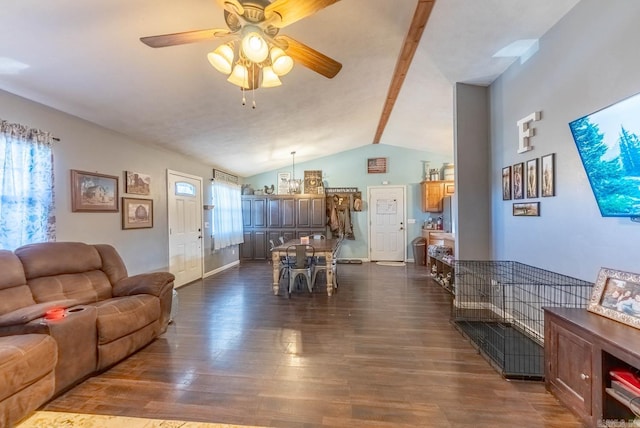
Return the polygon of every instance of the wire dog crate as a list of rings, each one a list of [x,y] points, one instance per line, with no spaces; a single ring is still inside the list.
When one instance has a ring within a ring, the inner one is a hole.
[[[581,280],[513,261],[455,261],[455,295],[452,310],[452,322],[506,379],[544,380],[544,320],[543,307],[586,307],[591,294],[593,283]]]

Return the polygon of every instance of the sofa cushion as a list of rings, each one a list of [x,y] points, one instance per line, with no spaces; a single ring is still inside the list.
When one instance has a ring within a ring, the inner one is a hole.
[[[54,339],[47,335],[35,334],[9,336],[0,338],[0,386],[0,401],[34,383],[49,373],[53,371],[57,361],[57,347]]]
[[[80,273],[101,269],[102,265],[102,260],[97,250],[92,246],[87,244],[76,242],[44,242],[46,243],[29,244],[15,250],[15,253],[22,263],[27,281],[36,278],[65,274]]]
[[[26,280],[21,262],[15,254],[7,250],[0,250],[0,272],[3,272],[0,276],[0,315],[35,304],[33,297],[29,288],[26,284]]]
[[[92,303],[112,297],[112,287],[105,273],[99,270],[94,270],[81,273],[65,274],[29,279],[29,285],[34,298],[38,303],[56,300],[71,299],[75,300],[80,304]]]
[[[111,342],[141,329],[157,320],[160,316],[160,303],[157,297],[149,295],[137,295],[133,296],[114,298],[96,303],[98,311],[97,321],[98,333],[98,344],[101,345]]]

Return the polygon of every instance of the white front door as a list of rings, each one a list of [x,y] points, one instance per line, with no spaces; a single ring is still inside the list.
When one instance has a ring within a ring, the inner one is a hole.
[[[368,194],[370,234],[369,238],[370,246],[370,261],[405,261],[406,252],[405,203],[405,194],[406,190],[404,186],[368,187]]]
[[[203,277],[202,232],[202,178],[168,170],[168,213],[169,235],[169,269],[176,277],[174,284],[178,287]]]

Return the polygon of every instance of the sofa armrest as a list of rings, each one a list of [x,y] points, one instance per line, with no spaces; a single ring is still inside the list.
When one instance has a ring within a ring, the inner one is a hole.
[[[140,294],[148,294],[156,296],[160,296],[165,292],[166,288],[172,288],[175,277],[173,274],[166,272],[155,272],[151,273],[146,273],[124,278],[118,281],[113,287],[113,293],[114,297],[119,297]]]
[[[36,304],[27,306],[2,315],[0,315],[0,327],[6,327],[26,324],[35,319],[44,317],[47,311],[53,308],[68,308],[80,304],[79,300],[71,299],[66,299]]]

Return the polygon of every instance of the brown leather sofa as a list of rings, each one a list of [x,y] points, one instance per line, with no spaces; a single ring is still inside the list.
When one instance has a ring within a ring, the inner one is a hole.
[[[51,398],[96,372],[106,369],[140,349],[166,331],[170,317],[174,276],[166,271],[128,276],[126,268],[115,248],[109,245],[91,245],[74,242],[50,242],[24,246],[14,251],[0,250],[0,345],[9,340],[25,341],[14,336],[32,335],[43,340],[40,334],[54,338],[55,354],[49,344],[44,352],[53,355],[41,361],[54,361],[53,377],[54,386],[52,391],[44,391],[25,408],[27,413],[38,407]],[[26,378],[13,394],[5,389],[6,381],[0,387],[0,411],[5,411],[4,403],[27,388],[35,388],[36,375]],[[53,308],[66,308],[64,319],[46,320],[46,312]],[[2,358],[8,358],[0,351],[0,381],[12,375]],[[26,415],[19,415],[14,412],[3,418],[15,421]]]

